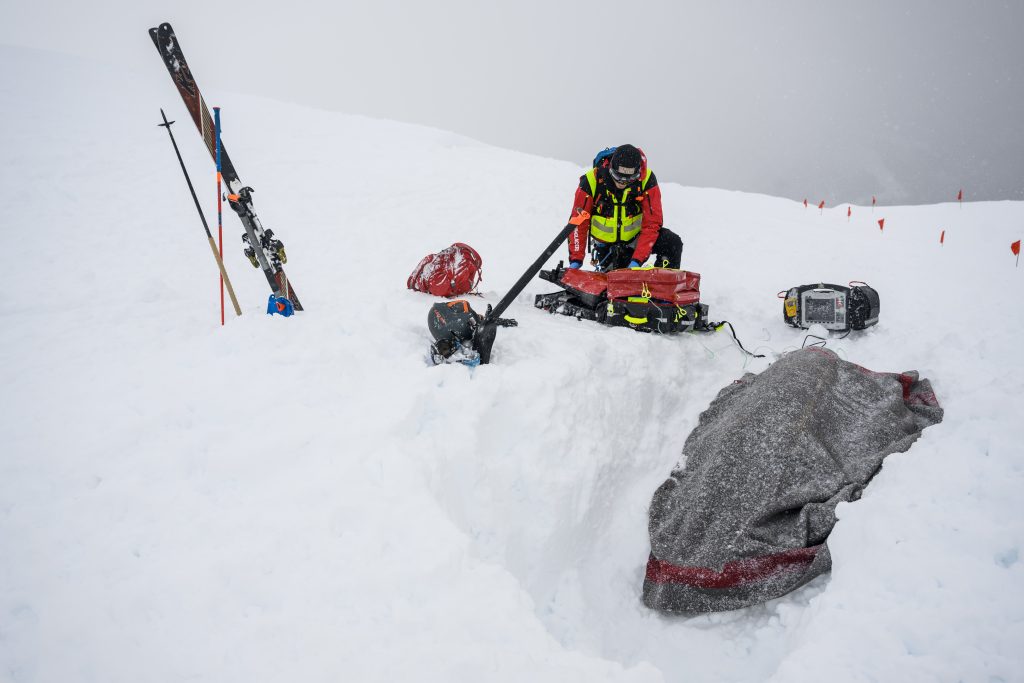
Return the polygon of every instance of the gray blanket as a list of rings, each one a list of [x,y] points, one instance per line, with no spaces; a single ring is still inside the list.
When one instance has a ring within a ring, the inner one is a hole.
[[[925,427],[940,422],[943,414],[929,383],[915,373],[877,373],[845,361],[824,349],[805,349],[787,354],[759,375],[748,374],[719,393],[687,439],[683,451],[685,467],[674,471],[654,495],[649,514],[651,549],[643,590],[644,603],[651,608],[672,612],[695,613],[734,609],[756,604],[784,595],[830,569],[832,563],[825,542],[836,521],[835,508],[839,502],[857,500],[888,454],[907,451]]]

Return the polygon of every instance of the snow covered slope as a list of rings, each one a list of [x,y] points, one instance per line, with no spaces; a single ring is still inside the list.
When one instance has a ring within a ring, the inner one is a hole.
[[[751,362],[724,333],[668,339],[547,315],[532,308],[532,295],[553,289],[537,280],[509,310],[521,327],[499,331],[491,366],[426,368],[426,312],[433,299],[405,290],[405,278],[422,256],[459,240],[472,244],[484,257],[483,307],[495,303],[565,222],[580,166],[488,147],[451,133],[207,91],[209,102],[223,107],[225,143],[265,222],[288,246],[289,270],[308,312],[288,319],[265,316],[266,282],[241,256],[238,220],[224,215],[226,261],[245,314],[219,327],[217,272],[165,131],[157,127],[160,106],[167,111],[210,220],[215,224],[212,166],[156,53],[147,76],[0,46],[0,222],[7,288],[0,305],[0,676],[2,681],[762,681],[1021,681],[1024,450],[1020,444],[1024,270],[1015,268],[1008,244],[1024,234],[1024,204],[1017,202],[901,207],[807,209],[791,200],[664,185],[666,219],[685,238],[684,266],[699,272],[713,318],[732,320],[744,344],[770,357]],[[805,333],[784,327],[776,292],[799,283],[866,280],[882,294],[881,323],[865,333],[827,342],[842,356],[878,371],[918,370],[933,382],[947,415],[906,454],[892,456],[858,503],[843,506],[830,543],[835,570],[798,592],[759,608],[689,619],[654,614],[640,604],[649,498],[674,465],[696,418],[721,387],[802,344]],[[192,64],[200,84],[211,65]]]

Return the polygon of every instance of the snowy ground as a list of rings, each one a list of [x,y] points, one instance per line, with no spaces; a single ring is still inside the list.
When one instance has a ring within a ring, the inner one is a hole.
[[[688,681],[1024,681],[1022,524],[1024,269],[1015,268],[1008,244],[1024,235],[1024,202],[910,207],[808,208],[785,199],[664,185],[666,222],[685,238],[684,266],[699,272],[713,319],[731,320],[745,345],[771,357],[753,362],[725,334],[661,338],[547,315],[531,307],[532,296],[553,288],[536,280],[509,311],[521,327],[499,332],[490,366],[426,368],[426,313],[432,298],[405,290],[405,278],[423,255],[463,240],[484,257],[483,307],[497,301],[564,223],[581,166],[492,148],[450,133],[207,91],[209,102],[223,107],[225,142],[262,218],[288,244],[290,274],[308,312],[288,319],[263,315],[268,287],[241,255],[235,215],[224,215],[227,265],[245,314],[219,327],[216,269],[157,110],[165,108],[213,224],[213,168],[158,57],[116,72],[48,54],[0,47],[0,215],[8,288],[0,308],[0,681]],[[778,291],[802,283],[864,279],[882,294],[881,324],[827,346],[848,359],[879,371],[918,370],[933,382],[947,415],[907,453],[891,457],[859,502],[843,506],[830,541],[835,570],[798,592],[758,608],[695,618],[669,618],[643,608],[639,596],[647,553],[646,517],[649,498],[677,461],[684,439],[719,388],[802,343],[805,333],[783,326]]]

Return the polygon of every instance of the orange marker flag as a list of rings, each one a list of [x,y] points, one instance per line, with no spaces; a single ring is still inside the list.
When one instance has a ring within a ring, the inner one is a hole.
[[[945,230],[942,230],[940,236],[940,244],[944,244],[944,242]]]
[[[878,220],[878,225],[879,223],[880,230],[884,230],[884,225],[885,219],[883,218]]]
[[[961,189],[958,191],[957,200],[960,202],[962,202],[962,189]]]
[[[1021,240],[1017,240],[1011,244],[1011,250],[1013,254],[1017,257],[1017,262],[1015,267],[1019,267],[1019,256],[1020,252]]]
[[[825,202],[823,199],[818,206],[822,213],[825,206]]]
[[[852,211],[852,207],[849,207],[848,205],[847,217],[848,215],[848,222],[849,222],[851,215]]]
[[[806,198],[803,200],[803,204],[805,209],[808,208],[808,201]]]

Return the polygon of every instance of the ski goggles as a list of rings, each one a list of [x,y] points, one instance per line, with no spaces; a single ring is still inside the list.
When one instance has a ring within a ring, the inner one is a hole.
[[[625,184],[632,183],[639,179],[640,175],[640,169],[636,168],[632,169],[624,167],[620,167],[617,169],[614,167],[609,167],[609,173],[613,180],[618,183]]]

